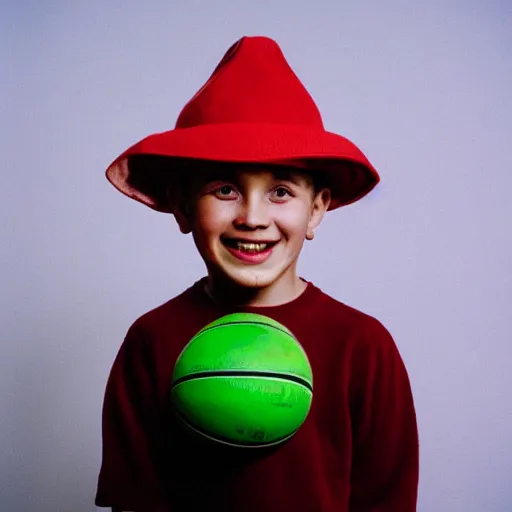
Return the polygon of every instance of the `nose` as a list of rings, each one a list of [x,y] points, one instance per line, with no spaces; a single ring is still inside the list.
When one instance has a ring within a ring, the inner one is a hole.
[[[268,206],[265,202],[264,199],[259,197],[259,194],[253,194],[245,199],[240,205],[234,223],[236,229],[247,230],[266,229],[270,223]]]

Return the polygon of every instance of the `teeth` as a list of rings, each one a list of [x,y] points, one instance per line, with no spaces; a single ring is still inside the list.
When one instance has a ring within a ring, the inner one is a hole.
[[[266,243],[249,243],[237,242],[236,245],[239,250],[242,250],[250,252],[260,252],[266,249],[267,245]]]

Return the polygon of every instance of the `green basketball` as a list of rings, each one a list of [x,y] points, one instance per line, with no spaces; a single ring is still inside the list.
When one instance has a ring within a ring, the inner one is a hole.
[[[285,326],[266,316],[246,313],[237,313],[225,316],[204,327],[187,345],[179,356],[174,369],[171,388],[171,398],[176,414],[195,432],[213,441],[241,447],[263,447],[279,444],[294,435],[306,418],[311,407],[313,383],[311,366],[302,347],[293,335]]]

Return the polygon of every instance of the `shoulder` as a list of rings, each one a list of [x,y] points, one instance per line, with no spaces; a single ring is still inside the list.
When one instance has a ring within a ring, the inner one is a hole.
[[[322,322],[329,326],[330,338],[332,349],[331,357],[344,366],[350,385],[350,389],[356,393],[372,388],[377,381],[379,387],[388,386],[393,382],[400,383],[404,390],[409,388],[408,374],[405,365],[394,338],[386,326],[377,318],[348,305],[322,292]]]
[[[339,332],[351,333],[344,339],[348,339],[346,353],[350,367],[351,381],[356,383],[361,381],[367,384],[375,379],[383,380],[397,378],[401,376],[407,376],[403,360],[395,340],[390,331],[378,318],[347,305],[329,296],[328,300],[333,310],[337,312],[333,320]]]
[[[209,312],[207,305],[198,292],[199,281],[174,297],[139,316],[129,327],[125,343],[146,344],[171,343],[178,339],[192,335],[202,326]]]
[[[334,297],[324,292],[319,288],[313,285],[315,289],[315,294],[314,307],[311,312],[315,315],[315,323],[326,326],[329,331],[336,334],[341,338],[351,340],[354,349],[358,351],[365,350],[395,350],[396,346],[391,333],[378,318],[349,305]]]
[[[388,332],[382,323],[377,318],[346,303],[330,295],[311,283],[310,285],[313,289],[314,299],[312,303],[317,314],[321,315],[323,321],[327,321],[331,325],[345,328],[349,327],[362,332],[381,332],[379,333]]]
[[[133,327],[142,331],[150,331],[158,327],[162,324],[168,323],[170,319],[178,317],[194,307],[193,295],[196,284],[195,284],[163,303],[144,313],[135,320]]]
[[[138,376],[138,381],[150,380],[156,386],[160,397],[164,397],[167,390],[169,379],[172,374],[175,361],[186,344],[209,319],[212,314],[205,300],[201,301],[200,294],[197,293],[197,282],[189,288],[173,298],[143,314],[134,321],[129,328],[121,346],[114,364],[117,374]]]

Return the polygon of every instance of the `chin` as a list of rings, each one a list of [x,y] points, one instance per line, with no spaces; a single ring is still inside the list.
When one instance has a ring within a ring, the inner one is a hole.
[[[268,288],[283,280],[286,281],[286,277],[290,272],[293,273],[293,259],[278,262],[270,260],[260,265],[244,265],[237,262],[232,262],[230,258],[212,251],[209,255],[209,264],[207,264],[210,275],[214,276],[219,283],[225,282],[230,288],[231,286],[254,290]]]
[[[275,271],[267,271],[260,269],[252,268],[245,269],[225,270],[224,269],[223,276],[235,285],[246,288],[265,288],[270,286],[279,280],[280,274],[274,270]]]

